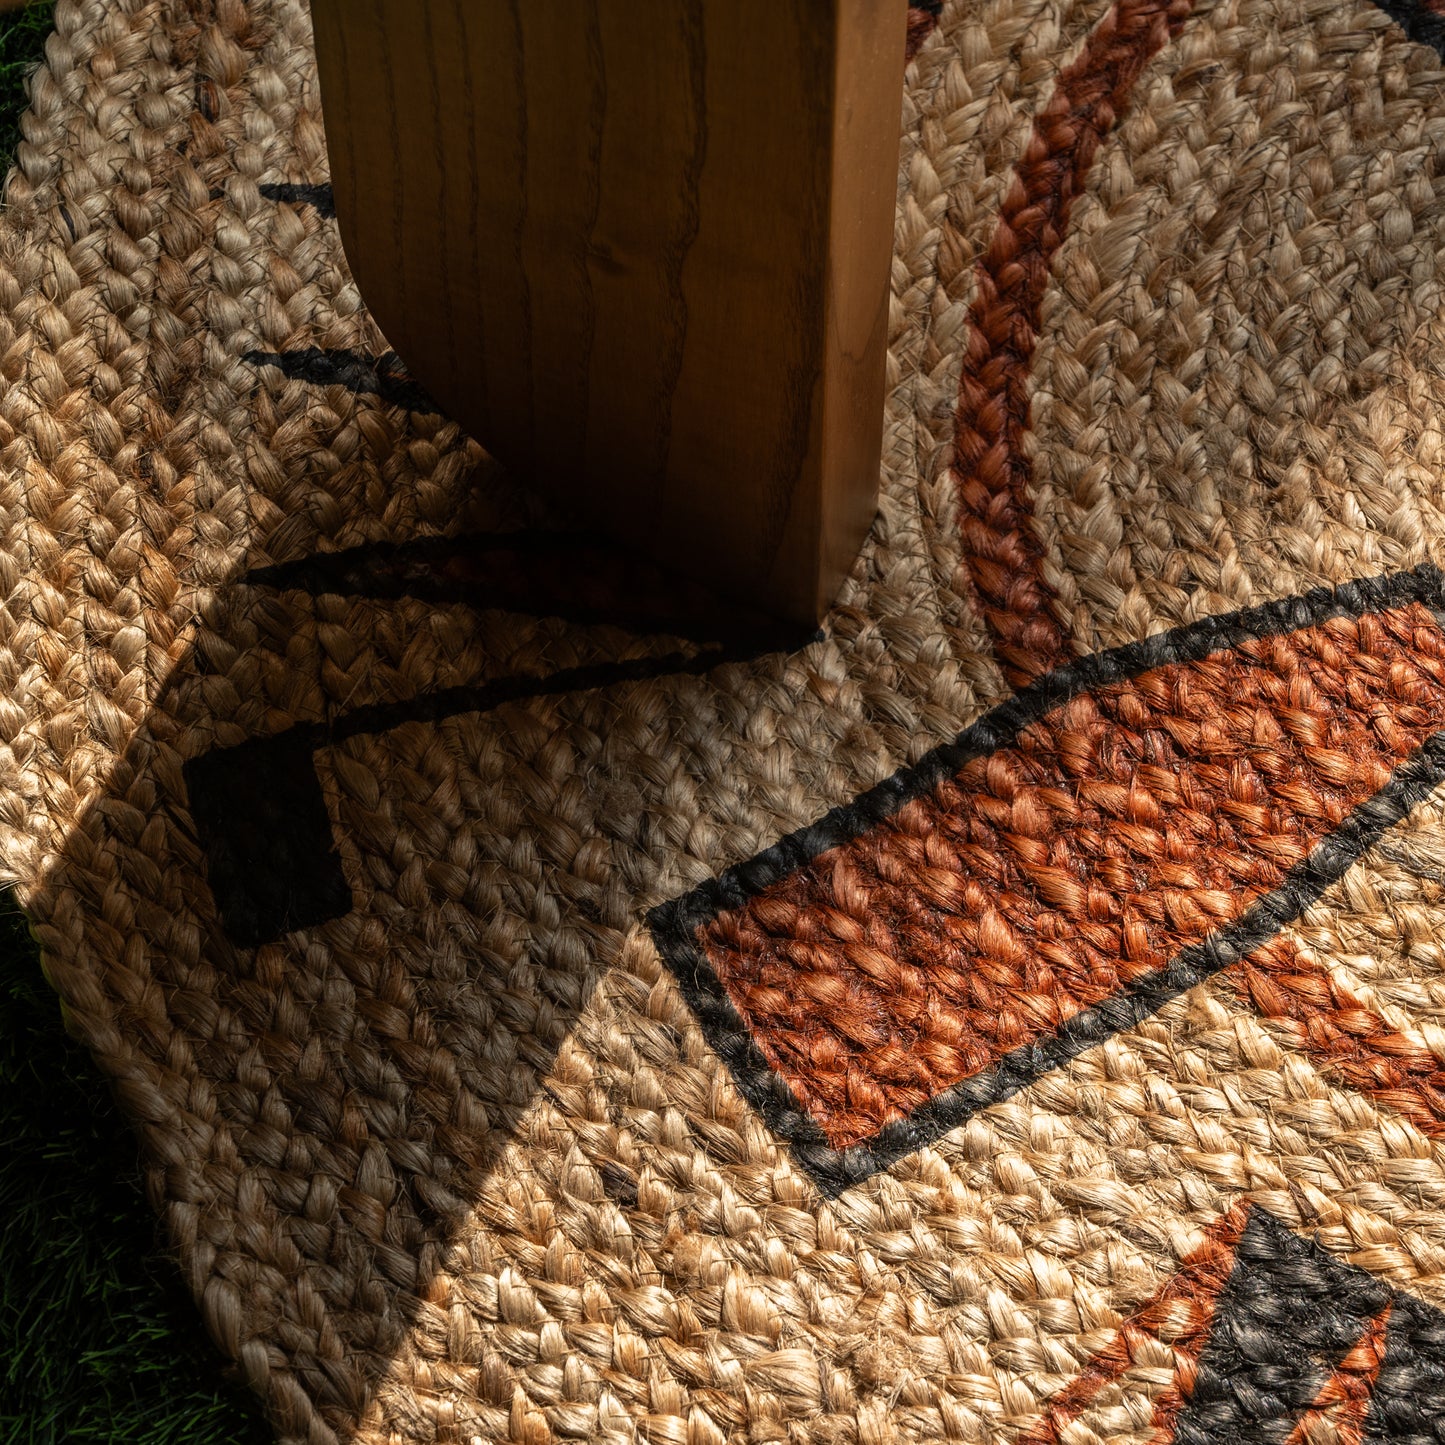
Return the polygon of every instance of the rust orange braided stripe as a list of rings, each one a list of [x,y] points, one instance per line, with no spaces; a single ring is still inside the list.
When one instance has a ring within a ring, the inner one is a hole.
[[[1321,969],[1301,957],[1297,946],[1287,938],[1275,939],[1226,971],[1224,976],[1243,999],[1284,1032],[1290,1045],[1307,1055],[1330,1074],[1404,1116],[1425,1134],[1445,1138],[1445,1069],[1423,1043],[1399,1034]]]
[[[966,568],[1006,677],[1017,687],[1069,658],[1073,650],[1050,606],[1053,594],[1042,572],[1043,551],[1033,529],[1029,463],[1022,448],[1029,414],[1028,384],[1051,261],[1065,235],[1073,200],[1082,188],[1101,139],[1112,129],[1146,63],[1184,25],[1193,0],[1120,0],[1089,36],[1080,55],[1060,76],[1052,98],[1036,118],[1030,143],[1016,167],[991,244],[980,264],[955,418],[955,468]]]
[[[1285,1440],[1284,1445],[1312,1445],[1316,1440],[1333,1439],[1336,1445],[1363,1445],[1372,1393],[1376,1386],[1385,1355],[1389,1323],[1395,1301],[1389,1300],[1372,1319],[1365,1333],[1336,1369],[1311,1406]]]

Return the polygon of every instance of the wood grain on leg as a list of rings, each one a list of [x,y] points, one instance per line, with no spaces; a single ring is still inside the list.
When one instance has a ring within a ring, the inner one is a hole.
[[[494,454],[565,501],[579,518],[785,618],[816,621],[851,564],[874,513],[881,438],[888,288],[906,14],[903,4],[850,0],[312,0],[336,203],[347,255],[367,305],[420,382]]]

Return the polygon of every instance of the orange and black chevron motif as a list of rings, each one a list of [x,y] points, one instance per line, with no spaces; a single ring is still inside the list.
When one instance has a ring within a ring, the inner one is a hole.
[[[1127,1319],[1114,1339],[1069,1386],[1054,1396],[1041,1423],[1020,1437],[1018,1445],[1061,1445],[1070,1427],[1130,1370],[1158,1368],[1160,1348],[1172,1357],[1173,1377],[1153,1398],[1152,1436],[1155,1445],[1221,1445],[1273,1441],[1299,1445],[1320,1437],[1354,1445],[1436,1441],[1439,1423],[1438,1403],[1445,1389],[1445,1314],[1322,1250],[1256,1205],[1241,1205],[1225,1214],[1172,1280]]]
[[[1156,1445],[1238,1445],[1264,1441],[1301,1445],[1320,1437],[1350,1445],[1436,1441],[1445,1386],[1445,1314],[1331,1255],[1293,1232],[1259,1206],[1240,1205],[1220,1219],[1178,1274],[1125,1321],[1115,1338],[1070,1386],[1051,1399],[1043,1421],[1020,1437],[1017,1445],[1061,1445],[1070,1426],[1130,1369],[1157,1369],[1160,1347],[1173,1358],[1173,1379],[1154,1395],[1150,1440]]]
[[[1445,1128],[1445,1072],[1275,937],[1445,776],[1445,578],[1428,568],[1219,617],[1051,671],[914,767],[650,916],[654,935],[740,1084],[826,1188],[842,1189],[1038,1078],[1221,970],[1267,1016],[1288,1021],[1303,1048],[1352,1084],[1387,1100],[1432,1134]]]

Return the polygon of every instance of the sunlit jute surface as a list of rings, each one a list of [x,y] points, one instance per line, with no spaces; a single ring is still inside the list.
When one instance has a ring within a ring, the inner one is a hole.
[[[459,429],[356,371],[388,350],[350,280],[324,197],[326,158],[305,6],[295,0],[61,0],[0,223],[0,678],[0,841],[73,1030],[100,1059],[143,1140],[150,1190],[208,1327],[290,1441],[1085,1441],[1166,1437],[1188,1390],[1189,1329],[1148,1302],[1236,1240],[1248,1208],[1414,1300],[1445,1308],[1445,1166],[1428,1062],[1445,1066],[1445,811],[1428,795],[1277,934],[1340,1020],[1425,1081],[1407,1100],[1373,1063],[1343,1070],[1317,1033],[1221,973],[832,1196],[737,1086],[655,944],[644,915],[888,777],[1067,659],[1317,588],[1445,562],[1445,189],[1445,76],[1439,55],[1370,3],[1306,0],[1110,6],[1097,0],[962,0],[916,18],[903,117],[882,500],[877,525],[818,641],[701,671],[578,688],[323,741],[314,760],[350,910],[252,946],[219,918],[182,765],[249,740],[466,685],[688,651],[678,639],[451,602],[259,583],[247,573],[349,548],[511,528],[537,520]],[[1029,253],[1031,137],[1058,148],[1092,124],[1099,144],[1048,174],[1078,189],[1058,237]],[[979,501],[1011,394],[1014,528],[994,547]],[[1322,734],[1289,807],[1324,817],[1358,766]],[[1108,61],[1110,26],[1125,34],[1107,116],[1084,111],[1070,79]],[[1370,1438],[1343,1386],[1306,1420],[1309,1440]],[[1134,1353],[1076,1410],[1059,1393],[1124,1338]],[[1293,673],[1270,714],[1309,732],[1312,693]],[[1025,272],[1037,281],[1037,316],[990,307]],[[858,951],[886,990],[910,961]],[[1220,782],[1235,812],[1275,805]],[[269,362],[317,350],[333,369]],[[1284,733],[1252,734],[1260,766]]]

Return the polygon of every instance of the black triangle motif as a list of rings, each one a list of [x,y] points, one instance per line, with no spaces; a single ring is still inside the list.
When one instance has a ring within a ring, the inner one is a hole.
[[[1343,1359],[1359,1341],[1376,1315],[1392,1299],[1393,1291],[1375,1277],[1333,1257],[1256,1206],[1239,1241],[1231,1274],[1217,1301],[1209,1336],[1200,1357],[1195,1385],[1175,1420],[1174,1445],[1281,1445]]]
[[[1398,1292],[1390,1314],[1383,1358],[1363,1430],[1364,1445],[1441,1445],[1445,1440],[1445,1314],[1408,1294]]]

